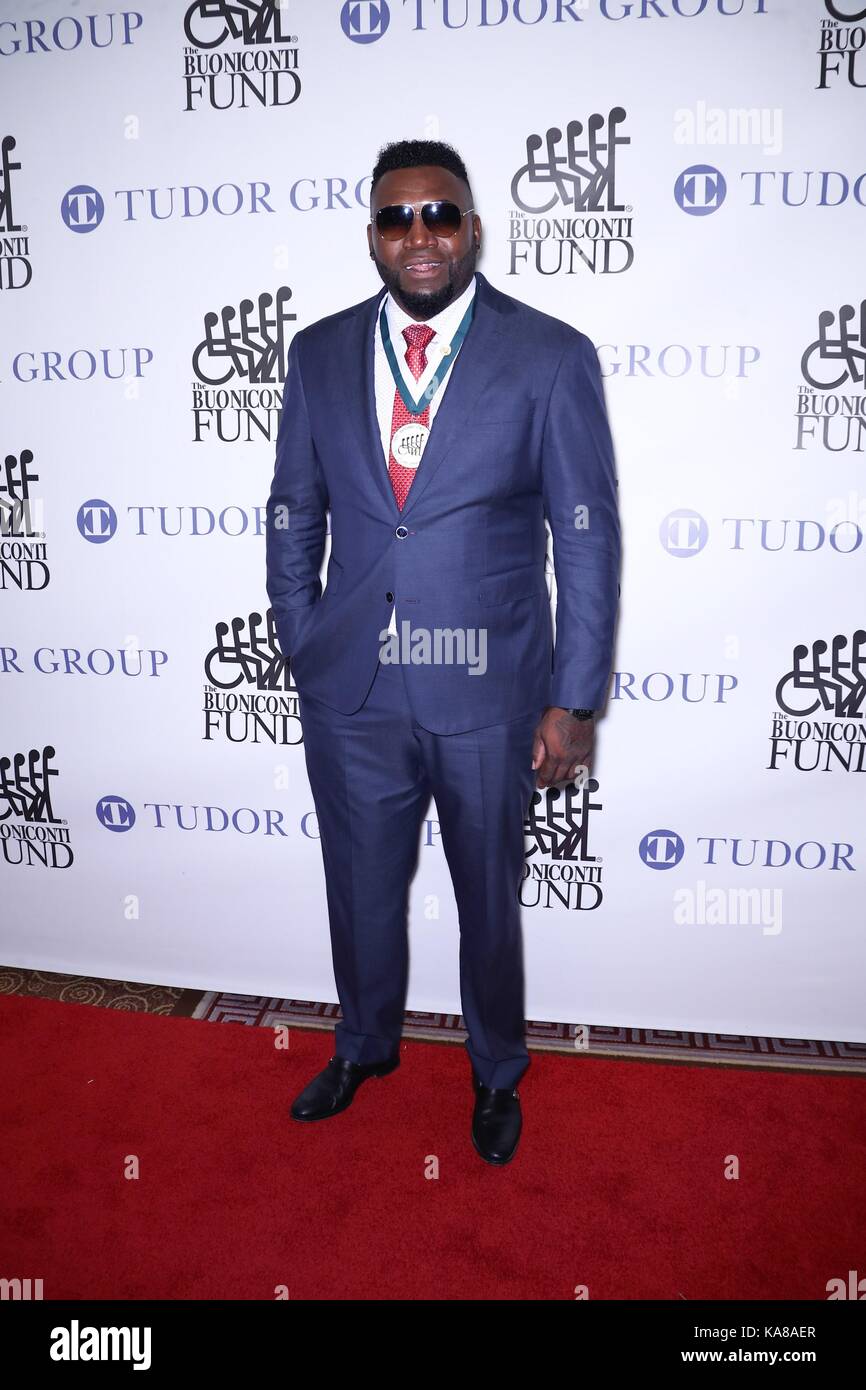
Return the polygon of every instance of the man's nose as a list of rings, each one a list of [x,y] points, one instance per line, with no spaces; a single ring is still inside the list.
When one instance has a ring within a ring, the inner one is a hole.
[[[437,236],[425,225],[419,209],[415,209],[415,213],[412,224],[404,239],[404,245],[416,249],[429,249],[437,245]]]

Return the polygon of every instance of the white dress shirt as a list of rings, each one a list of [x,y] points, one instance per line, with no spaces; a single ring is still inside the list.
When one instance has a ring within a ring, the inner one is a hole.
[[[443,348],[449,344],[476,291],[475,275],[460,296],[438,314],[424,321],[435,332],[426,348],[427,366],[416,382],[405,358],[407,344],[402,331],[408,324],[420,322],[405,312],[388,291],[385,297],[387,323],[396,358],[410,392],[416,400],[426,388],[440,363]],[[388,469],[395,386],[390,366],[386,357],[379,327],[380,304],[375,323],[374,370],[376,406],[386,473]],[[431,428],[439,405],[449,382],[454,362],[459,354],[459,347],[451,356],[447,371],[429,405],[429,419]],[[396,635],[396,600],[391,611],[389,633]]]

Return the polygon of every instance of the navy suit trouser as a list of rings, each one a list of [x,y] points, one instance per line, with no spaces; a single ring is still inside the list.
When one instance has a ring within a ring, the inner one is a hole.
[[[325,874],[334,973],[343,1019],[335,1027],[336,1055],[364,1064],[385,1060],[398,1052],[405,1009],[409,959],[407,921],[410,882],[417,864],[421,828],[432,793],[458,908],[460,989],[467,1049],[478,1078],[485,1086],[511,1088],[530,1064],[525,1041],[523,948],[518,893],[524,861],[524,820],[537,781],[531,765],[533,736],[542,710],[507,723],[454,734],[438,735],[419,725],[412,713],[402,663],[379,664],[365,702],[354,714],[345,715],[298,691],[307,769],[316,809]]]

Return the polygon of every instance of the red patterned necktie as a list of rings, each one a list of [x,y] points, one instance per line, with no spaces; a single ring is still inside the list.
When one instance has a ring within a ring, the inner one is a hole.
[[[417,382],[427,364],[426,347],[436,332],[426,324],[416,323],[403,328],[403,335],[408,344],[405,359]],[[417,469],[397,462],[389,446],[389,457],[388,470],[398,509],[402,510]],[[395,388],[391,429],[391,442],[398,429],[408,424],[422,424],[429,427],[429,403],[420,415],[414,415],[407,409],[399,390]]]

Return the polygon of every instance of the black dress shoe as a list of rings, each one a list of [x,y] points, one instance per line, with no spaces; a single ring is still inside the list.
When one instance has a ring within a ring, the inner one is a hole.
[[[511,1161],[517,1148],[522,1126],[522,1117],[518,1091],[513,1088],[487,1088],[473,1074],[473,1084],[476,1094],[472,1125],[472,1139],[477,1152],[488,1163],[501,1165]]]
[[[295,1120],[310,1121],[330,1117],[346,1109],[351,1103],[360,1084],[371,1076],[383,1077],[399,1066],[399,1053],[387,1061],[362,1065],[340,1057],[332,1057],[324,1070],[309,1083],[292,1104],[290,1114]]]

